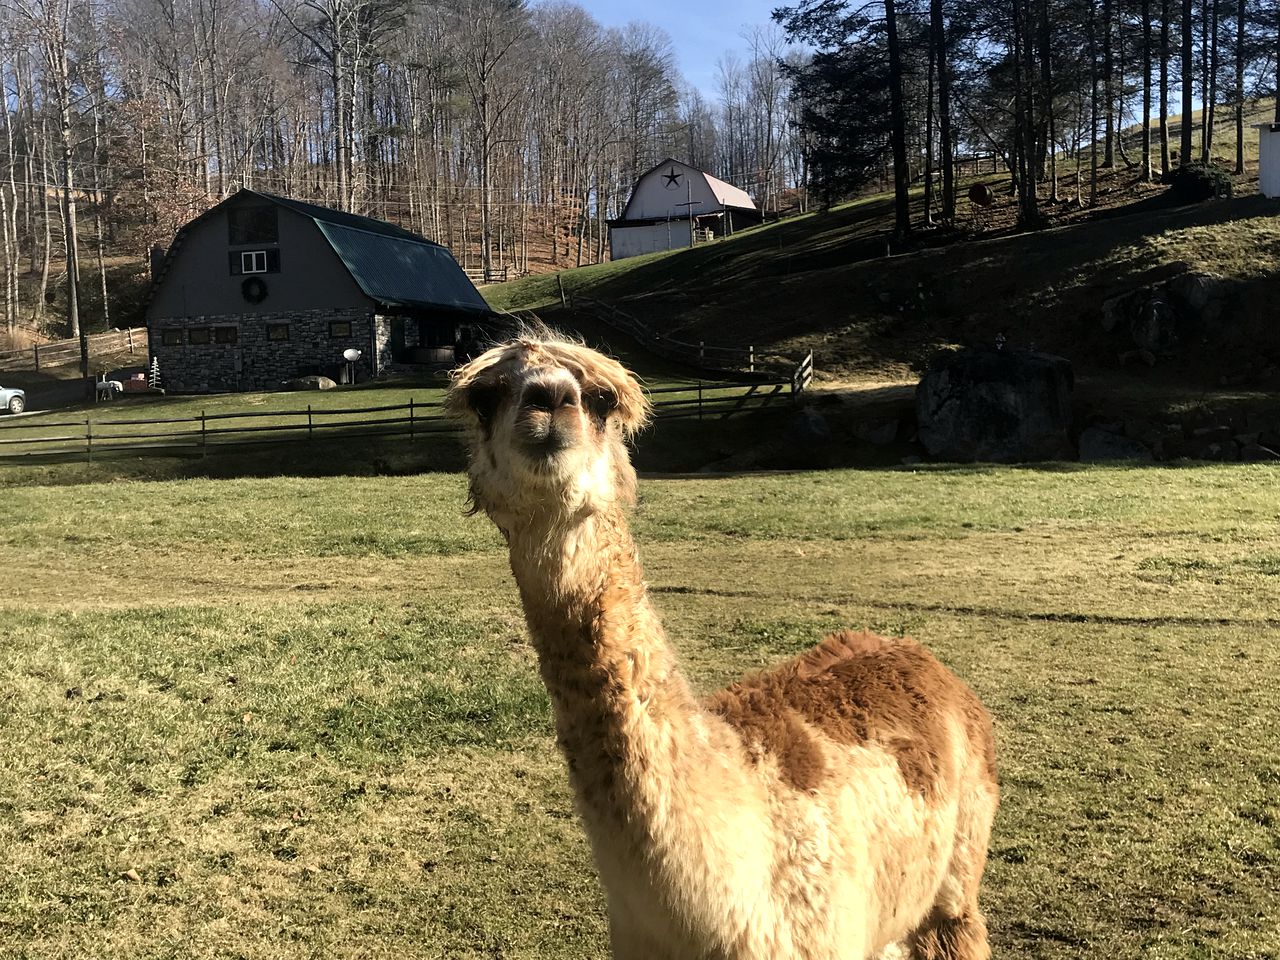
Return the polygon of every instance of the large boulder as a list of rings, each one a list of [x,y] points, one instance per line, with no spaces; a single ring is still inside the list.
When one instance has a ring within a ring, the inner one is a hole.
[[[1195,337],[1213,336],[1221,332],[1222,320],[1232,292],[1231,286],[1221,278],[1211,274],[1188,270],[1153,286],[1143,286],[1103,301],[1101,305],[1101,325],[1106,332],[1127,333],[1136,351],[1124,351],[1122,358],[1136,355],[1148,362],[1175,354]]]
[[[956,461],[1017,462],[1073,458],[1074,452],[1070,441],[1072,370],[1068,359],[1044,353],[1006,349],[1002,350],[968,350],[942,355],[933,361],[916,390],[919,439],[932,458]]]
[[[1225,299],[1230,291],[1223,279],[1213,274],[1193,271],[1188,271],[1172,278],[1164,285],[1168,295],[1181,308],[1195,314],[1201,313],[1211,304]]]

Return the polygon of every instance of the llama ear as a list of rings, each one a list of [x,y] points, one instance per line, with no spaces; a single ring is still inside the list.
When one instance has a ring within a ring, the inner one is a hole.
[[[503,348],[494,348],[453,372],[452,381],[444,401],[446,413],[456,417],[465,418],[474,417],[483,427],[488,425],[505,395],[505,385],[494,369],[504,356]]]
[[[626,436],[633,435],[645,426],[649,419],[650,403],[637,378],[617,361],[594,354],[589,363],[584,363],[581,387],[588,405],[594,414],[602,419],[619,422]]]

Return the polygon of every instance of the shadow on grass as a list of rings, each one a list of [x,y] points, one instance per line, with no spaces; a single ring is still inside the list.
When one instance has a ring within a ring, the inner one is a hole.
[[[856,437],[849,422],[834,413],[823,430],[815,431],[812,419],[787,404],[725,419],[720,416],[656,420],[633,444],[632,461],[643,477],[725,479],[747,475],[843,470],[869,473],[902,472],[964,476],[990,476],[1017,471],[1069,475],[1105,469],[1131,471],[1195,470],[1207,466],[1249,469],[1251,465],[1183,461],[1086,463],[1061,461],[1013,464],[920,462],[920,448],[901,427],[898,440],[875,444]],[[203,451],[193,446],[177,454],[160,450],[143,452],[95,446],[93,463],[85,463],[84,451],[0,460],[0,486],[32,484],[58,485],[100,482],[112,480],[161,481],[192,478],[390,476],[463,472],[467,456],[459,433],[438,431],[416,435],[361,436],[356,428],[315,438],[285,437],[254,445],[211,444]]]

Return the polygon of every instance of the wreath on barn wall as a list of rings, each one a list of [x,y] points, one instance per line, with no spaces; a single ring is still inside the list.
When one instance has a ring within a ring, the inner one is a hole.
[[[265,282],[259,277],[249,277],[242,281],[241,289],[243,298],[251,304],[259,304],[266,299],[268,292]]]

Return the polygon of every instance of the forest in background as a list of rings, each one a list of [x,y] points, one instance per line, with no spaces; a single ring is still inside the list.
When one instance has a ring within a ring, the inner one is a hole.
[[[52,285],[66,284],[68,261],[81,284],[75,299],[107,304],[112,254],[128,256],[141,266],[151,245],[167,246],[179,226],[243,185],[396,222],[450,248],[464,265],[484,273],[598,263],[607,256],[607,219],[619,214],[636,177],[669,155],[684,158],[750,191],[765,208],[777,209],[787,188],[803,180],[803,159],[795,144],[782,32],[770,24],[744,31],[748,54],[719,56],[717,100],[710,102],[680,77],[669,35],[645,22],[606,30],[576,3],[487,0],[6,0],[0,8],[0,64],[7,101],[0,173],[6,328],[62,326],[62,317],[45,316]],[[68,302],[64,334],[78,336],[80,311]],[[85,316],[96,329],[111,319]]]
[[[1215,131],[1224,119],[1235,125],[1232,173],[1245,173],[1245,104],[1277,91],[1280,6],[1249,0],[882,0],[862,5],[829,0],[806,0],[776,13],[789,39],[810,44],[816,51],[791,77],[805,132],[810,183],[827,203],[873,181],[888,154],[893,168],[896,235],[912,232],[908,190],[917,177],[925,180],[924,226],[955,219],[955,161],[967,151],[990,151],[1009,176],[1024,228],[1043,224],[1043,204],[1067,200],[1062,180],[1073,171],[1078,205],[1096,204],[1100,170],[1135,169],[1140,181],[1169,180],[1177,167],[1210,166]],[[1173,129],[1170,116],[1190,117],[1205,104],[1198,117]]]
[[[0,185],[6,331],[69,335],[110,325],[112,263],[141,272],[151,246],[166,246],[179,226],[243,185],[391,220],[444,244],[471,270],[557,269],[607,258],[607,220],[618,215],[637,176],[670,155],[747,189],[768,212],[834,202],[882,181],[895,185],[897,233],[955,220],[957,163],[981,153],[1009,175],[1025,225],[1036,226],[1042,204],[1063,200],[1065,171],[1075,171],[1078,204],[1095,201],[1099,170],[1132,167],[1144,180],[1209,156],[1214,128],[1224,112],[1241,125],[1245,100],[1275,91],[1277,10],[1248,0],[881,0],[866,4],[813,0],[777,10],[775,23],[743,28],[746,54],[719,53],[715,95],[705,95],[680,77],[669,35],[649,23],[606,29],[577,3],[513,0],[0,0],[0,74],[6,94]],[[924,224],[912,224],[906,191],[924,182]],[[1190,114],[1193,103],[1208,103],[1199,125],[1172,130],[1169,115]],[[1237,169],[1244,170],[1244,136],[1237,130]],[[1137,123],[1140,142],[1120,134]]]

